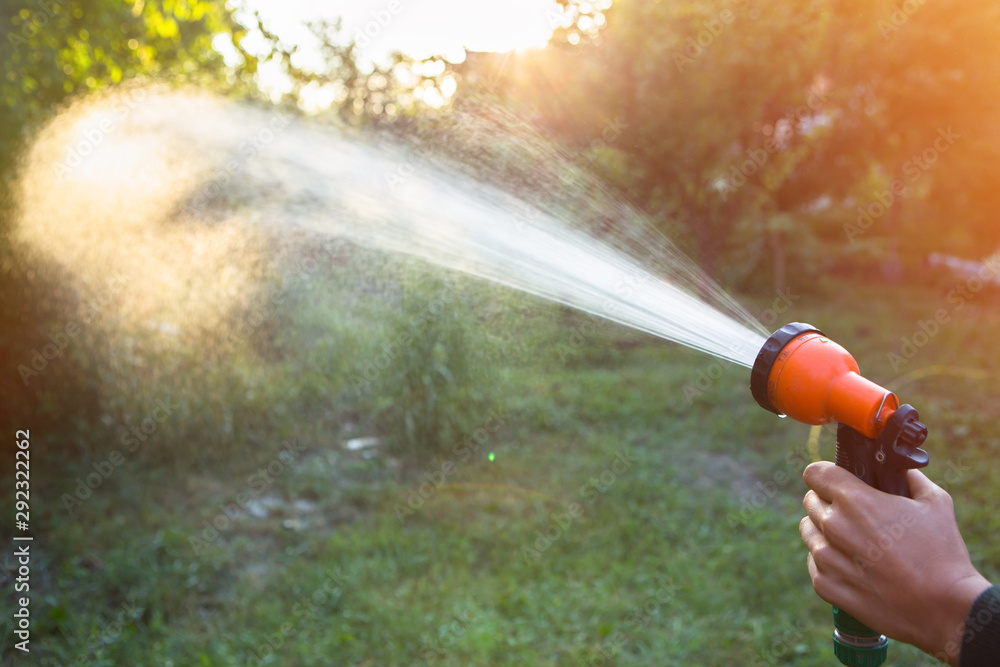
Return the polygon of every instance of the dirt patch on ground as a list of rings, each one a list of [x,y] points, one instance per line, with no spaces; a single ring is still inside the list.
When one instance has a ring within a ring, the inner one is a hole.
[[[696,488],[705,490],[714,489],[727,489],[737,497],[744,497],[756,491],[758,482],[763,481],[764,473],[747,461],[739,459],[727,453],[711,452],[689,447],[681,456],[683,467],[690,472],[690,477]]]

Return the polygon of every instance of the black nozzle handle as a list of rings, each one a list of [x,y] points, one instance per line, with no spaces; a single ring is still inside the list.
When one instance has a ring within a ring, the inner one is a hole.
[[[870,439],[846,424],[838,424],[836,464],[848,470],[867,484],[888,494],[911,497],[907,478],[907,469],[925,467],[930,462],[927,452],[919,448],[927,437],[927,427],[919,421],[917,410],[907,404],[898,408],[888,420],[881,434],[875,439]],[[859,664],[857,656],[860,652],[865,655],[863,664],[880,665],[886,659],[887,639],[848,614],[835,608],[834,651],[844,665]]]
[[[930,462],[927,452],[919,448],[927,436],[927,427],[919,421],[919,414],[911,405],[904,404],[893,413],[882,432],[877,438],[871,439],[845,424],[838,424],[836,465],[845,468],[867,484],[889,494],[910,497],[907,475],[909,469],[925,467]]]

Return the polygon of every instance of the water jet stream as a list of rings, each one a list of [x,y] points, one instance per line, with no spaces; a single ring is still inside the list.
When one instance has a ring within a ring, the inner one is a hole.
[[[768,332],[625,202],[585,173],[562,161],[563,182],[580,190],[589,217],[613,221],[613,230],[598,238],[566,213],[546,211],[447,166],[422,161],[410,151],[382,142],[351,137],[339,130],[200,94],[153,91],[134,96],[126,106],[116,97],[84,103],[59,117],[37,140],[25,166],[20,237],[85,273],[130,260],[124,255],[132,251],[135,270],[149,270],[149,263],[163,262],[164,244],[176,242],[178,228],[210,230],[220,216],[280,227],[293,227],[411,256],[549,299],[750,368]],[[524,143],[534,160],[556,155],[539,141]],[[100,239],[111,244],[99,252],[94,249]]]

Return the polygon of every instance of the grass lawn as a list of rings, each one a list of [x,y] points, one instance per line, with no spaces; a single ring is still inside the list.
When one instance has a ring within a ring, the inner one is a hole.
[[[188,434],[184,443],[164,430],[155,456],[131,458],[70,513],[61,500],[102,456],[45,460],[44,424],[32,444],[40,459],[32,597],[34,663],[11,656],[5,664],[170,665],[832,665],[830,608],[811,589],[798,533],[809,427],[764,413],[749,396],[747,368],[713,366],[712,358],[579,315],[524,302],[517,312],[479,319],[483,335],[505,336],[484,380],[494,387],[480,407],[478,426],[432,454],[401,456],[344,448],[346,439],[373,435],[371,424],[348,399],[324,404],[304,388],[314,379],[306,372],[256,376],[267,396],[252,405],[259,422],[240,421],[224,449],[217,433]],[[851,350],[866,373],[917,407],[931,430],[929,476],[949,486],[974,560],[989,578],[1000,574],[1000,521],[993,502],[1000,485],[1000,399],[998,395],[1000,314],[987,296],[956,309],[940,288],[884,288],[832,282],[799,299],[783,319],[813,322]],[[895,364],[889,356],[941,308],[950,318],[910,359]],[[910,647],[892,644],[889,665],[937,664]],[[833,427],[822,430],[818,454],[833,459]],[[365,311],[357,304],[337,320],[356,328]],[[698,396],[685,391],[703,375],[717,377]],[[200,448],[220,448],[206,456],[168,455]],[[322,322],[305,293],[297,303]],[[765,308],[769,300],[747,301],[751,313]],[[6,638],[13,636],[10,616],[0,619]],[[314,339],[308,349],[322,350],[333,344]]]

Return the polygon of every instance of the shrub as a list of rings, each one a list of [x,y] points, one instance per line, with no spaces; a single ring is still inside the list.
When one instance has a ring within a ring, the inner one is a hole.
[[[464,434],[471,432],[485,417],[489,375],[479,329],[472,322],[473,299],[456,280],[409,270],[402,285],[388,331],[388,339],[371,365],[381,367],[372,407],[379,432],[388,439],[391,452],[411,456],[442,453]]]

